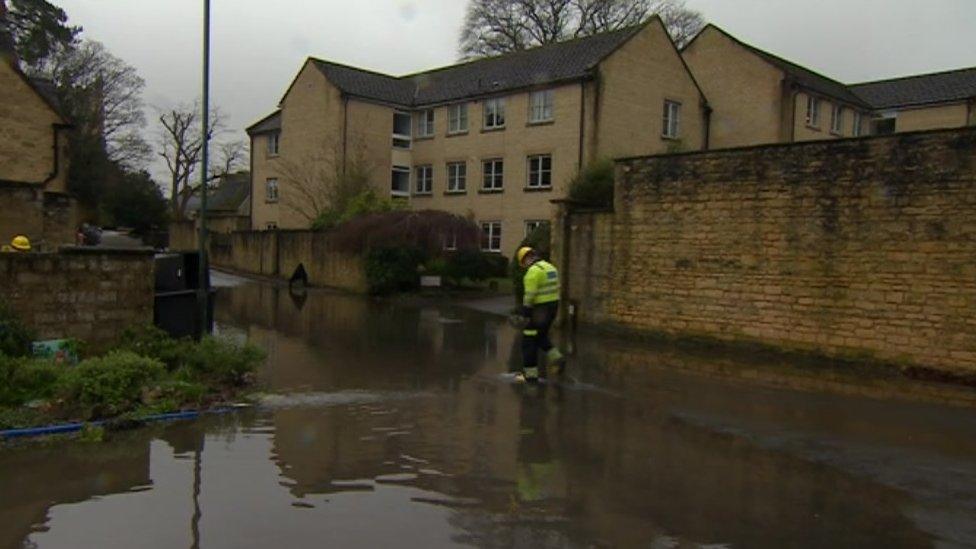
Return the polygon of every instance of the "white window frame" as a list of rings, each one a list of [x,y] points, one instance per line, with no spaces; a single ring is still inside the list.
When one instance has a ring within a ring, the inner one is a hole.
[[[502,221],[481,221],[482,239],[481,249],[486,252],[501,253],[502,231]]]
[[[447,170],[447,185],[446,192],[450,194],[462,194],[466,192],[467,168],[467,162],[461,161],[459,162],[448,162],[446,166]]]
[[[435,109],[427,109],[417,113],[416,137],[421,138],[433,137],[435,134]]]
[[[504,159],[500,158],[494,158],[490,159],[486,159],[482,161],[482,183],[481,190],[488,192],[501,192],[504,188]]]
[[[820,129],[820,98],[811,94],[808,94],[806,121],[806,125],[811,128]]]
[[[414,195],[430,195],[433,191],[433,165],[421,165],[415,167],[415,180]]]
[[[504,97],[484,99],[483,106],[483,128],[487,130],[501,129],[506,127],[506,117],[505,110],[506,104]]]
[[[267,153],[269,157],[274,157],[279,155],[280,151],[280,131],[276,131],[268,134],[267,141]]]
[[[393,148],[402,149],[410,149],[412,146],[412,139],[411,132],[409,128],[406,134],[396,132],[396,117],[401,116],[408,117],[406,118],[410,121],[411,129],[413,124],[413,118],[410,113],[401,111],[394,111],[394,121],[392,137]]]
[[[550,224],[550,221],[546,220],[527,220],[524,222],[525,232],[525,238],[532,234],[535,230],[541,226]]]
[[[457,232],[451,232],[450,235],[443,235],[443,249],[447,251],[457,251]]]
[[[551,122],[554,120],[554,92],[550,89],[545,90],[530,92],[529,111],[529,124]]]
[[[531,155],[527,157],[527,182],[526,187],[529,189],[552,189],[552,154],[542,154],[540,155]],[[548,159],[549,166],[547,170],[543,168],[543,161]],[[545,183],[545,176],[548,175],[548,183]],[[533,166],[534,162],[539,165]]]
[[[448,134],[451,135],[466,133],[468,132],[468,125],[469,121],[468,116],[468,103],[460,103],[449,106],[449,119]]]
[[[391,170],[391,196],[402,197],[408,197],[410,194],[410,179],[411,171],[410,167],[404,166],[394,165]],[[393,187],[393,174],[397,173],[402,174],[406,174],[406,180],[407,182],[405,190],[398,190]]]
[[[267,178],[265,188],[265,199],[266,203],[277,203],[279,200],[279,183],[277,178]]]
[[[830,130],[832,134],[841,135],[843,130],[843,117],[844,107],[835,103],[831,103],[831,126]]]
[[[858,111],[853,111],[852,132],[853,137],[859,137],[863,135],[863,123],[862,114]]]
[[[680,135],[680,121],[681,103],[677,101],[666,99],[663,106],[662,127],[662,136],[667,139],[678,139]]]

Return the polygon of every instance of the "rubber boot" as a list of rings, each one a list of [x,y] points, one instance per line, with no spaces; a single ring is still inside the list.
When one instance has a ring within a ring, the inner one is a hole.
[[[548,371],[554,375],[562,375],[565,365],[565,358],[559,350],[558,348],[554,347],[548,351],[546,355]]]

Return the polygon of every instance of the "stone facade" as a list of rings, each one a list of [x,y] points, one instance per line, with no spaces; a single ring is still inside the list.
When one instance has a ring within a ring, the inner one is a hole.
[[[543,74],[537,87],[471,97],[448,104],[419,106],[434,111],[434,135],[414,135],[409,149],[392,148],[393,114],[404,111],[414,116],[414,131],[421,111],[367,100],[341,93],[309,60],[298,74],[282,101],[278,154],[269,152],[270,132],[251,135],[253,216],[253,229],[307,229],[310,220],[296,214],[290,203],[305,203],[310,198],[297,190],[289,174],[295,165],[304,166],[302,173],[334,172],[336,150],[346,159],[362,154],[374,174],[375,188],[389,195],[394,165],[410,170],[410,192],[404,197],[414,209],[441,209],[472,218],[476,223],[501,222],[501,253],[511,255],[526,233],[527,222],[550,221],[555,213],[550,201],[564,196],[572,178],[586,162],[596,158],[661,153],[674,149],[697,150],[704,145],[704,98],[658,19],[653,20],[592,69],[592,77],[570,82],[545,82]],[[532,155],[551,155],[551,186],[540,189],[528,189],[528,161]],[[542,90],[553,91],[553,120],[535,124],[529,121],[529,93]],[[484,159],[501,159],[504,163],[503,191],[485,192],[482,188]],[[662,139],[664,100],[681,103],[678,139]],[[483,128],[485,101],[504,97],[506,120],[503,129]],[[448,163],[465,162],[467,187],[461,192],[448,192]],[[468,129],[452,134],[448,132],[449,107],[459,104],[467,104]],[[432,167],[432,192],[418,192],[417,167]],[[267,180],[278,181],[278,197],[267,198]]]
[[[59,245],[74,244],[77,215],[76,202],[64,193],[44,192],[39,185],[20,183],[10,183],[0,182],[0,244],[8,244],[14,236],[24,235],[29,238],[35,251],[55,251]]]
[[[556,227],[556,261],[565,268],[567,298],[577,303],[580,322],[649,332],[761,344],[834,355],[925,366],[970,376],[976,373],[976,157],[976,128],[633,159],[619,162],[614,213],[573,214]]]
[[[6,302],[25,324],[35,331],[39,339],[76,338],[97,349],[113,342],[125,328],[152,323],[154,302],[154,260],[152,250],[109,250],[94,248],[64,248],[58,253],[0,253],[0,278],[7,283],[0,285],[0,301]]]

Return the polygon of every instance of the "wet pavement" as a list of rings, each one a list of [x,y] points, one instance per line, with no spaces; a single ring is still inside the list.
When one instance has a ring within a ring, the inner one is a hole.
[[[217,294],[220,332],[264,345],[271,356],[260,377],[274,392],[259,409],[114,435],[107,444],[62,443],[0,449],[0,547],[453,547],[976,547],[976,408],[938,404],[942,388],[907,389],[895,381],[845,385],[844,375],[831,373],[834,387],[854,387],[841,395],[802,369],[668,347],[597,338],[576,340],[569,381],[538,388],[511,385],[504,375],[517,360],[516,335],[501,317],[450,305],[400,305],[317,291],[299,299],[268,285],[230,281]],[[966,403],[970,393],[948,391],[947,402]]]

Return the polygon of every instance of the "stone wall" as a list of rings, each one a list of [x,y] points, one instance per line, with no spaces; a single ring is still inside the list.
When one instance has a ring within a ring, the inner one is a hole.
[[[568,297],[579,302],[579,321],[648,332],[765,344],[790,349],[924,366],[971,375],[976,366],[976,128],[622,160],[618,165],[614,213],[573,214],[556,225],[558,263],[564,264]]]
[[[310,285],[336,288],[364,294],[368,289],[362,257],[358,255],[337,251],[327,233],[308,231],[240,231],[228,234],[211,233],[209,250],[211,266],[249,274],[288,280],[300,265],[304,266]],[[181,248],[174,244],[170,249],[177,250]],[[182,231],[173,235],[186,233]]]
[[[27,236],[38,251],[54,251],[59,245],[74,244],[77,221],[76,202],[68,195],[60,193],[44,192],[39,185],[23,183],[0,182],[0,244],[9,244],[14,236],[22,234]]]
[[[152,250],[116,250],[71,247],[62,249],[59,253],[0,253],[0,277],[5,283],[0,285],[0,301],[7,303],[22,321],[33,330],[39,339],[78,338],[97,349],[111,343],[126,327],[152,323],[154,298],[154,263]]]

